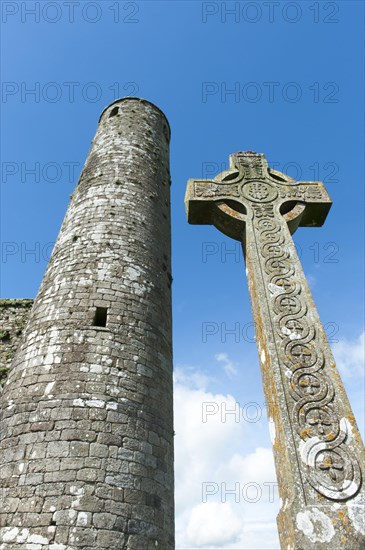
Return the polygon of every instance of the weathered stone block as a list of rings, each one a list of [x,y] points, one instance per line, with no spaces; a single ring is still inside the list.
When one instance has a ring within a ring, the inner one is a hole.
[[[90,430],[74,429],[67,429],[62,432],[61,436],[61,440],[76,441],[86,441],[91,442],[95,440],[97,436],[96,432]]]
[[[67,441],[52,441],[48,443],[47,448],[47,452],[46,456],[49,457],[66,457],[69,455],[70,447],[70,443]]]
[[[82,497],[77,501],[75,502],[74,507],[76,510],[88,512],[102,512],[104,507],[104,503],[99,498],[91,496],[84,496],[86,497]]]
[[[68,525],[66,526],[74,525],[78,516],[78,512],[72,509],[67,509],[69,510],[62,510],[56,511],[53,515],[52,519],[54,523],[58,526],[59,525]]]
[[[98,443],[91,443],[90,448],[90,456],[100,457],[101,458],[107,457],[109,452],[109,447],[106,445],[102,445]]]
[[[105,476],[105,472],[101,470],[97,469],[89,468],[85,468],[80,470],[77,472],[77,480],[81,480],[89,482],[100,482],[104,481]]]
[[[90,444],[86,442],[73,441],[70,445],[69,456],[72,457],[85,457],[89,455]]]
[[[71,481],[75,479],[75,470],[65,470],[63,471],[58,471],[46,473],[44,476],[44,479],[45,483],[49,483],[66,482]]]
[[[113,544],[117,548],[122,548],[125,541],[124,534],[116,531],[111,532],[106,530],[105,531],[99,530],[97,537],[97,544],[99,548],[110,548]]]
[[[117,516],[109,513],[96,513],[94,514],[93,515],[93,525],[99,529],[107,529],[112,530],[114,526]]]

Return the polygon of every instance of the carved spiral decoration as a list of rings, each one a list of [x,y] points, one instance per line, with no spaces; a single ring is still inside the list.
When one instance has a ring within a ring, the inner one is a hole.
[[[307,480],[318,493],[332,500],[344,500],[354,496],[361,486],[361,471],[357,460],[347,445],[348,434],[346,422],[340,421],[334,407],[335,395],[334,385],[324,371],[325,361],[321,344],[315,327],[309,324],[305,296],[295,270],[290,249],[291,245],[276,218],[273,204],[252,204],[255,233],[259,241],[263,268],[269,282],[269,287],[278,335],[282,343],[279,349],[284,372],[288,381],[288,392],[293,401],[292,416],[292,423],[301,441],[300,452],[307,474]]]

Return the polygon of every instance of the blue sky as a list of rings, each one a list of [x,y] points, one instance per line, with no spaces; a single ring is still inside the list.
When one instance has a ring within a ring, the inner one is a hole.
[[[72,192],[87,155],[102,109],[119,96],[136,95],[156,103],[167,115],[172,129],[171,153],[172,195],[174,364],[176,371],[176,454],[177,548],[278,548],[275,520],[279,505],[277,497],[272,503],[263,484],[275,481],[256,347],[252,339],[252,320],[240,246],[209,226],[188,226],[183,201],[187,178],[210,177],[227,167],[229,153],[247,149],[265,153],[272,166],[302,180],[322,179],[334,203],[323,228],[300,228],[295,235],[303,265],[359,423],[363,426],[363,394],[362,347],[364,300],[363,295],[364,128],[363,105],[363,2],[164,2],[82,1],[73,3],[44,1],[40,2],[2,2],[2,68],[1,297],[35,297]],[[218,422],[219,413],[204,423],[201,414],[203,402],[239,404],[243,413],[241,423]],[[248,499],[220,501],[222,483],[259,483],[263,494],[259,504]],[[206,480],[216,482],[221,489],[209,502],[202,502],[202,485]],[[261,404],[264,413],[256,423],[251,421],[256,409],[247,409],[249,403]],[[224,329],[241,331],[238,339]],[[250,472],[251,478],[242,479],[242,471]]]

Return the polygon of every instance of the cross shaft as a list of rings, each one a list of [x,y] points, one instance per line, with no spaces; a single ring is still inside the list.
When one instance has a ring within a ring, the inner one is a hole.
[[[202,180],[189,180],[186,196],[186,205],[189,223],[213,224],[227,235],[242,242],[244,252],[260,362],[271,432],[280,495],[283,503],[278,518],[280,540],[283,548],[308,549],[337,547],[352,549],[361,548],[363,541],[358,518],[364,503],[363,480],[360,457],[363,448],[356,424],[299,260],[291,236],[298,226],[322,225],[332,204],[322,182],[296,182],[284,174],[269,169],[264,155],[247,152],[231,155],[231,167],[212,181]]]

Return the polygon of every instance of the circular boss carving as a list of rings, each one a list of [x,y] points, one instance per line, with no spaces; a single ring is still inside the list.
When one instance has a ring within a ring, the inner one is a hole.
[[[242,185],[241,191],[245,198],[251,201],[256,202],[270,202],[276,199],[278,195],[277,190],[271,185],[265,182],[259,181],[251,181],[246,183]]]

